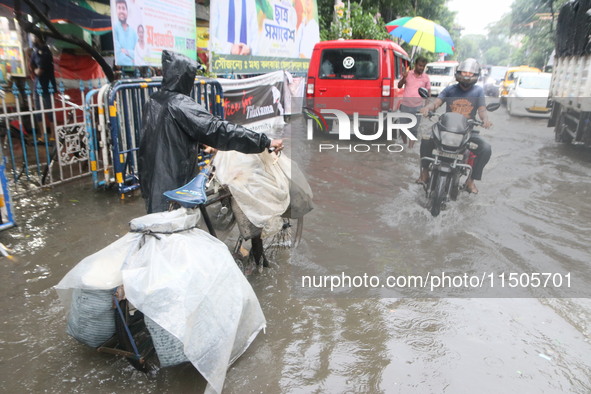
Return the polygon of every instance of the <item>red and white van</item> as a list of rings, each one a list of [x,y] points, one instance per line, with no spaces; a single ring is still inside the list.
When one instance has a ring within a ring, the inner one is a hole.
[[[397,85],[402,73],[409,64],[408,54],[398,45],[392,41],[370,40],[338,40],[320,42],[315,45],[311,58],[308,72],[306,90],[306,107],[317,113],[324,108],[338,109],[349,115],[358,112],[360,121],[377,122],[379,112],[397,111],[404,89],[399,89]]]

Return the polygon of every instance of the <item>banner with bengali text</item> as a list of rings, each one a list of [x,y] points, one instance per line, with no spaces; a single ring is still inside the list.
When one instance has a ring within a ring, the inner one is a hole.
[[[195,5],[194,0],[111,0],[111,11],[115,56],[115,64],[121,66],[161,66],[161,54],[163,50],[171,50],[185,55],[196,61],[196,28]]]
[[[314,45],[320,41],[316,0],[210,0],[210,37],[209,46],[212,56],[211,71],[218,73],[263,73],[282,69],[292,72],[306,72],[308,63],[301,60],[310,60]],[[289,60],[293,62],[280,63]]]
[[[309,63],[309,59],[270,58],[268,57],[246,57],[238,55],[220,55],[214,54],[210,62],[213,71],[218,72],[241,74],[257,74],[268,73],[279,70],[285,70],[297,74],[307,74]]]

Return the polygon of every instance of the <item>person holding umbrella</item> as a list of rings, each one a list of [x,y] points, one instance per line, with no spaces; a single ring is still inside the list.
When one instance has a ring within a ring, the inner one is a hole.
[[[431,87],[429,76],[424,71],[428,60],[420,55],[415,61],[413,71],[406,70],[402,73],[402,77],[398,83],[398,89],[405,87],[402,102],[400,106],[400,111],[411,114],[417,114],[424,103],[424,99],[420,96],[418,90],[422,87],[430,91]],[[421,117],[417,115],[417,123],[409,131],[417,138]],[[408,139],[408,147],[412,149],[415,141]],[[403,133],[402,136],[403,142],[406,142],[406,137]]]

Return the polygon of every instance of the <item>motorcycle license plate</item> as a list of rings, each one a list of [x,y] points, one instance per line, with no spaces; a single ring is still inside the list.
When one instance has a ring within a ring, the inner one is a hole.
[[[447,158],[457,160],[463,160],[464,157],[463,154],[461,154],[449,153],[437,150],[433,150],[433,155]]]

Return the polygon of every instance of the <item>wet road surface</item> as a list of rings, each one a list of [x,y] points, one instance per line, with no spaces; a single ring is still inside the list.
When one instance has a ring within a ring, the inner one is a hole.
[[[413,183],[418,174],[418,147],[398,153],[318,153],[316,141],[305,141],[303,123],[296,118],[285,128],[293,156],[307,174],[315,196],[316,209],[306,216],[303,243],[290,256],[280,255],[269,270],[249,276],[267,319],[268,327],[228,372],[225,387],[227,393],[383,392],[388,393],[590,393],[591,389],[591,298],[572,298],[572,294],[586,294],[591,283],[591,153],[577,147],[556,144],[544,120],[509,117],[503,107],[491,116],[495,128],[482,132],[493,147],[493,156],[485,170],[478,195],[464,194],[436,219],[429,214],[421,187]],[[95,191],[84,180],[18,199],[16,206],[18,228],[0,232],[0,241],[15,249],[16,261],[2,259],[1,392],[114,392],[173,393],[203,391],[204,381],[190,365],[169,368],[147,375],[134,371],[125,360],[99,353],[76,342],[65,333],[65,317],[52,287],[79,261],[127,232],[127,221],[144,213],[143,201],[137,196],[122,201],[111,191]],[[432,297],[413,297],[413,291],[380,287],[326,288],[302,289],[302,276],[369,275],[384,279],[389,275],[423,274],[444,271],[458,273],[571,272],[574,289],[534,291],[497,290],[492,299],[466,288],[455,289],[450,295],[435,291]]]

